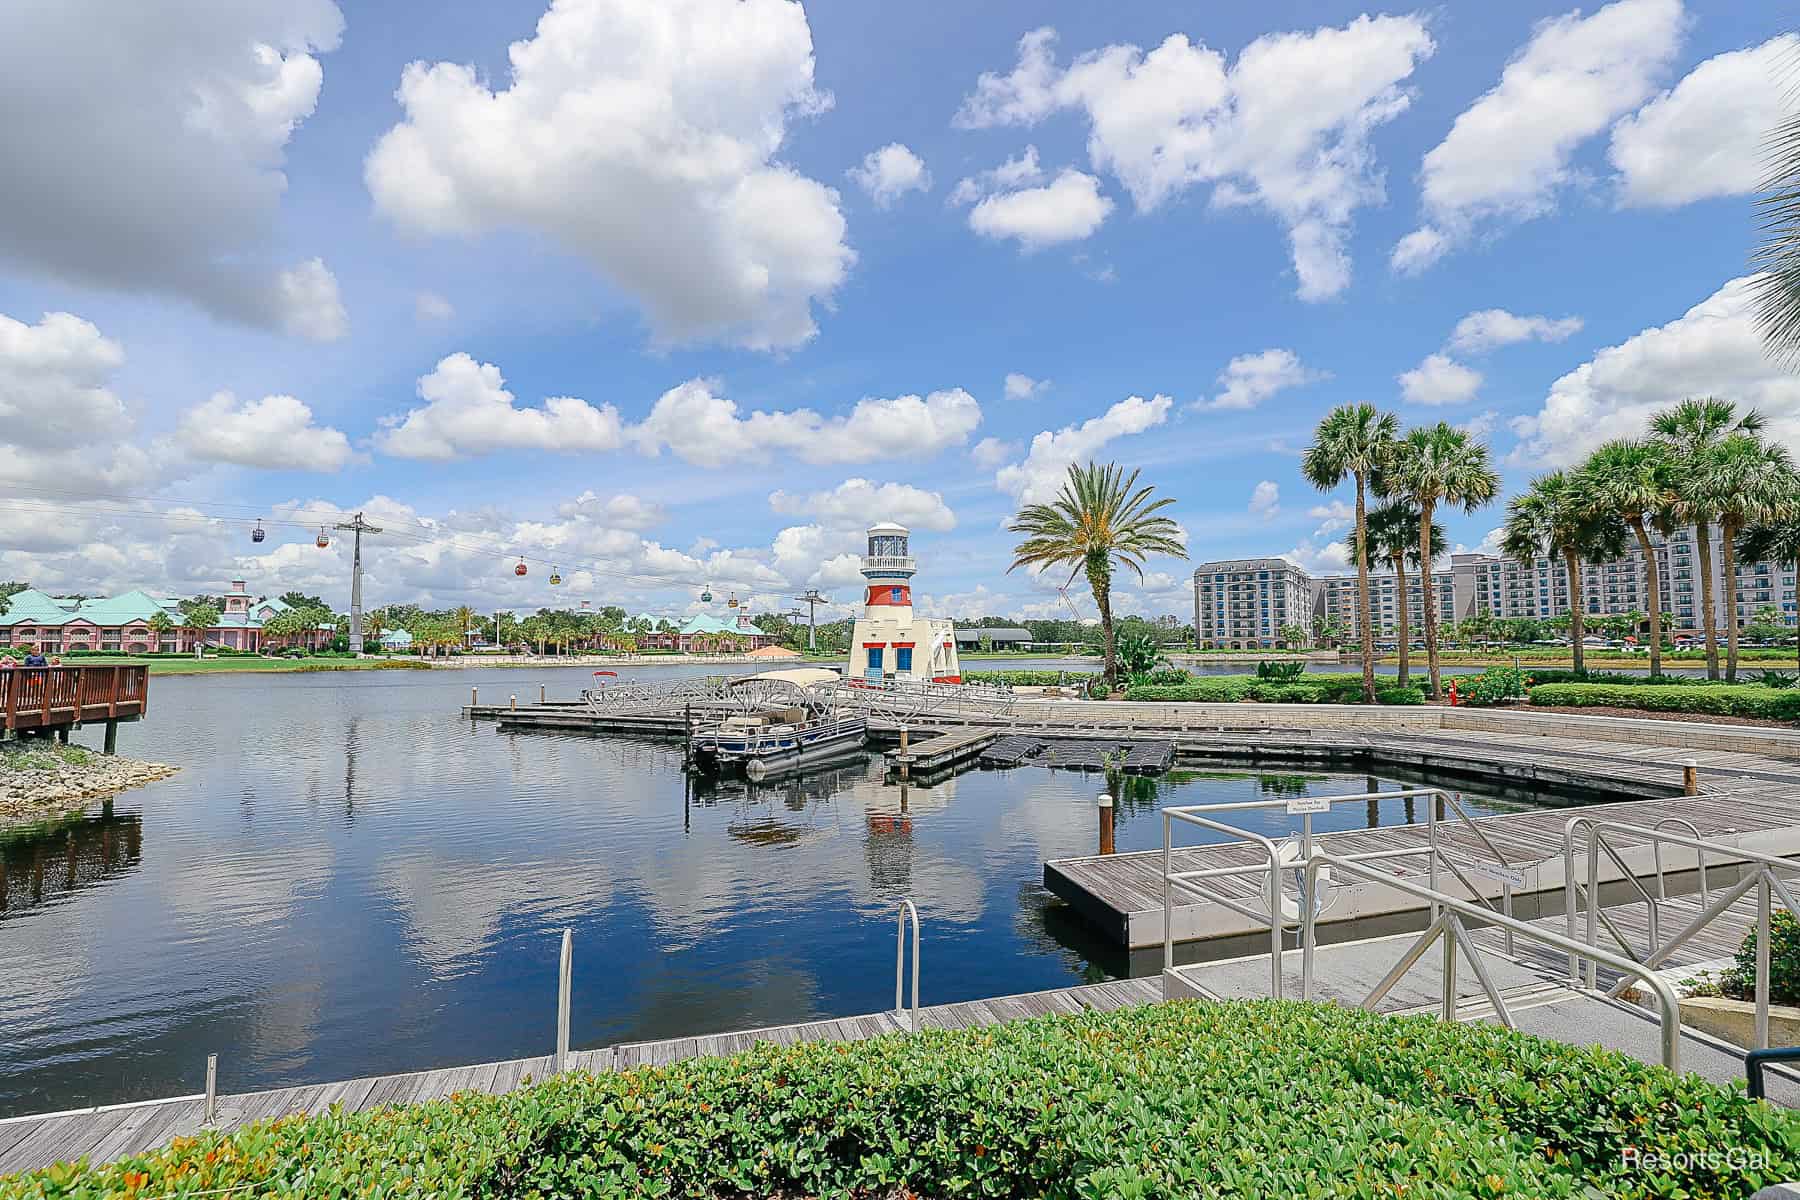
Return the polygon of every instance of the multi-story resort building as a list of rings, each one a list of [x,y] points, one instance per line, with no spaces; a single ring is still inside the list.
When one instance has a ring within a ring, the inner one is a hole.
[[[1195,573],[1195,627],[1198,644],[1204,647],[1233,648],[1270,648],[1289,644],[1283,627],[1300,626],[1310,631],[1314,620],[1315,584],[1308,572],[1280,557],[1216,561],[1202,564]]]
[[[733,652],[759,649],[774,643],[775,637],[755,625],[747,611],[740,611],[725,620],[701,613],[682,619],[660,617],[643,612],[628,619],[624,633],[610,636],[607,641],[615,650],[630,644],[637,649],[689,653]]]
[[[1194,574],[1197,644],[1212,648],[1270,649],[1288,646],[1283,627],[1304,624],[1310,631],[1321,618],[1334,619],[1345,641],[1359,639],[1355,573],[1315,576],[1279,558],[1202,562]],[[1542,558],[1526,563],[1493,555],[1471,553],[1450,555],[1449,567],[1432,573],[1439,622],[1461,621],[1479,613],[1499,618],[1551,619],[1569,611],[1566,569],[1560,559]],[[1721,630],[1733,615],[1740,627],[1754,621],[1761,610],[1774,607],[1783,623],[1796,623],[1796,576],[1793,564],[1737,562],[1733,588],[1725,588],[1720,541],[1715,531],[1712,548],[1715,608]],[[1660,611],[1672,614],[1670,636],[1696,637],[1700,632],[1702,586],[1695,532],[1690,526],[1652,539],[1659,577]],[[1582,601],[1586,616],[1617,616],[1649,612],[1651,605],[1643,553],[1634,544],[1621,559],[1582,565]],[[1377,637],[1394,636],[1398,623],[1398,586],[1391,572],[1370,573],[1371,614]],[[1422,589],[1416,572],[1408,572],[1408,624],[1416,637],[1422,628]]]
[[[78,600],[54,597],[32,588],[13,594],[0,621],[0,645],[24,647],[49,655],[71,651],[184,652],[201,646],[256,651],[274,644],[318,647],[336,637],[336,627],[325,625],[301,635],[272,640],[264,638],[263,624],[290,606],[273,598],[255,599],[247,593],[245,581],[233,581],[221,605],[219,622],[206,630],[185,629],[178,601],[135,590],[113,597]],[[170,627],[159,634],[153,622],[158,613],[168,618]]]

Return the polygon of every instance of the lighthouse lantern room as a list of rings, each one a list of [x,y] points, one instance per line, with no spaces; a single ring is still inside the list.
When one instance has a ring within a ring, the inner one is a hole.
[[[864,613],[854,623],[850,662],[850,678],[869,683],[896,681],[961,683],[961,677],[952,620],[915,617],[910,588],[916,564],[909,551],[909,530],[895,523],[879,523],[868,528],[867,553],[863,558],[861,571],[867,583]]]

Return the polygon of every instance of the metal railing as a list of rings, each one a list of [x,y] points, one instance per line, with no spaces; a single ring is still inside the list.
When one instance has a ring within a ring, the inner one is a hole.
[[[1542,943],[1603,964],[1639,979],[1657,997],[1661,1022],[1661,1054],[1663,1065],[1672,1071],[1680,1071],[1680,1038],[1679,999],[1652,967],[1509,916],[1494,914],[1491,909],[1403,878],[1383,875],[1358,858],[1315,852],[1304,868],[1311,887],[1325,868],[1395,889],[1429,901],[1436,915],[1427,928],[1360,1005],[1370,1012],[1439,938],[1444,938],[1441,1017],[1447,1021],[1457,1021],[1460,1007],[1456,978],[1456,956],[1460,952],[1474,971],[1499,1020],[1510,1029],[1517,1028],[1501,994],[1480,959],[1480,949],[1469,936],[1462,918],[1468,917],[1526,939]],[[1312,1000],[1317,923],[1309,909],[1302,912],[1302,999]]]
[[[919,720],[933,717],[1001,719],[1011,718],[1018,702],[1010,689],[988,685],[939,683],[890,680],[874,683],[858,680],[839,680],[812,685],[808,690],[825,702],[842,709],[856,709],[901,720]]]
[[[1280,964],[1283,930],[1300,925],[1302,914],[1317,910],[1317,892],[1302,877],[1305,864],[1314,855],[1312,816],[1336,804],[1426,797],[1426,845],[1367,852],[1349,856],[1359,863],[1424,857],[1431,892],[1439,891],[1440,867],[1446,868],[1480,906],[1497,916],[1512,916],[1514,888],[1522,878],[1516,866],[1464,809],[1455,794],[1440,788],[1424,787],[1341,796],[1288,798],[1163,808],[1163,932],[1165,969],[1174,967],[1174,892],[1178,889],[1269,926],[1271,950],[1271,988],[1274,998],[1282,998],[1283,986]],[[1174,871],[1174,823],[1178,821],[1232,836],[1260,848],[1264,854],[1257,863],[1182,871]],[[1203,814],[1279,809],[1302,816],[1297,858],[1285,859],[1274,839]],[[1482,873],[1489,868],[1457,860],[1444,840],[1445,819],[1439,818],[1440,809],[1457,817],[1451,828],[1466,829],[1493,860],[1491,872],[1501,885],[1501,905],[1498,909],[1469,878],[1469,872]],[[1212,882],[1242,876],[1267,874],[1261,896],[1267,912],[1261,912],[1220,891]],[[1283,917],[1286,896],[1282,871],[1293,870],[1299,891],[1294,918]],[[1511,929],[1506,930],[1507,950],[1512,950]],[[1435,920],[1439,911],[1433,902],[1430,913]]]
[[[896,940],[895,1010],[896,1018],[913,1031],[919,1030],[920,920],[916,907],[910,898],[902,898],[898,910]],[[905,955],[905,931],[910,917],[912,932],[911,1012],[903,1008],[903,986]]]
[[[595,715],[609,716],[635,713],[677,711],[689,705],[708,705],[723,701],[730,676],[708,676],[703,678],[650,683],[628,680],[584,690],[580,697]]]
[[[1575,938],[1577,921],[1576,896],[1586,898],[1585,945],[1592,951],[1598,948],[1600,928],[1605,928],[1626,953],[1646,970],[1654,970],[1752,891],[1756,893],[1754,1008],[1754,1050],[1769,1047],[1770,959],[1772,908],[1776,899],[1792,914],[1800,917],[1800,905],[1780,871],[1800,872],[1800,862],[1665,829],[1666,821],[1650,827],[1589,816],[1577,816],[1565,825],[1565,918],[1568,938]],[[1660,877],[1662,845],[1693,850],[1701,870],[1704,889],[1705,855],[1709,853],[1750,866],[1748,873],[1732,886],[1703,891],[1699,912],[1683,927],[1664,940],[1657,920],[1658,900],[1649,898],[1649,945],[1641,956],[1606,915],[1599,901],[1599,864],[1602,850],[1647,898],[1649,896],[1608,836],[1622,834],[1652,844]],[[1577,830],[1586,831],[1587,867],[1585,886],[1578,887],[1573,873]],[[1587,953],[1587,987],[1598,987],[1598,962],[1592,952]],[[1570,953],[1570,980],[1579,979],[1576,954]],[[1624,990],[1624,981],[1610,989],[1614,996]]]

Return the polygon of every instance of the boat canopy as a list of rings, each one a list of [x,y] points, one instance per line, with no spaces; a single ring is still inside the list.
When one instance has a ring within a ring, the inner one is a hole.
[[[790,683],[803,688],[826,682],[836,681],[841,677],[837,671],[824,668],[795,668],[790,669],[762,672],[732,680],[731,686],[736,687],[756,681],[776,681]]]

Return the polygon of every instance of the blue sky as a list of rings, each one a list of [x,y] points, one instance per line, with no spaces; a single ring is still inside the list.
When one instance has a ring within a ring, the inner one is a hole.
[[[344,547],[315,548],[310,527],[362,507],[393,532],[369,547],[370,599],[522,607],[579,600],[689,612],[704,585],[772,609],[808,585],[852,599],[858,530],[883,516],[913,524],[925,603],[958,614],[1051,615],[1057,582],[1006,575],[1008,515],[1047,490],[1070,457],[1116,458],[1172,496],[1194,560],[1274,552],[1331,570],[1342,517],[1296,473],[1311,425],[1335,403],[1372,400],[1415,422],[1465,423],[1489,438],[1510,492],[1682,394],[1711,390],[1766,409],[1784,440],[1800,434],[1800,387],[1759,353],[1743,299],[1760,135],[1784,110],[1780,71],[1800,54],[1770,6],[1665,0],[1376,9],[1332,2],[1257,6],[794,3],[789,0],[559,0],[554,4],[195,0],[154,20],[77,0],[48,11],[0,13],[1,153],[20,167],[0,183],[0,508],[0,573],[56,588],[212,591],[236,576],[260,590],[347,591]],[[1188,567],[1168,560],[1125,608],[1188,614]],[[1499,524],[1500,506],[1448,521],[1453,541],[1476,547]],[[272,536],[253,548],[245,521],[261,516]]]

